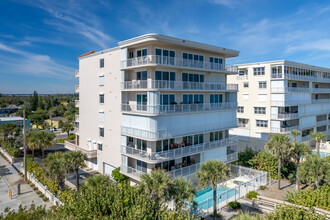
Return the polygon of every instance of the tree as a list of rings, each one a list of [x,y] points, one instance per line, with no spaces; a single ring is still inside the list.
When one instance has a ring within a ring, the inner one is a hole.
[[[295,143],[295,146],[291,152],[291,157],[295,163],[297,167],[296,172],[296,190],[300,189],[299,188],[299,185],[300,181],[298,176],[300,161],[301,161],[301,157],[304,156],[306,157],[311,151],[309,147],[306,144],[302,143]]]
[[[75,172],[76,178],[76,183],[77,191],[79,191],[79,176],[78,171],[79,173],[79,168],[83,168],[85,165],[85,160],[87,160],[87,156],[81,152],[79,151],[71,151],[66,153],[65,154],[65,158],[66,162],[69,166],[70,173],[71,172]]]
[[[18,126],[16,125],[18,124],[12,123],[8,123],[0,125],[0,132],[5,134],[4,135],[5,140],[7,140],[9,133],[12,136],[15,131],[17,131]]]
[[[217,215],[216,200],[216,195],[217,185],[224,182],[228,176],[229,177],[231,176],[230,172],[229,167],[225,165],[222,161],[212,160],[210,160],[203,163],[202,163],[201,167],[196,174],[196,176],[198,180],[199,185],[204,188],[208,187],[210,184],[213,190],[213,217],[215,220]]]
[[[251,147],[246,147],[244,151],[238,153],[238,165],[250,167],[248,166],[252,166],[249,164],[249,160],[251,160],[254,156],[258,154],[258,152],[253,150]]]
[[[140,192],[145,194],[148,200],[153,201],[158,209],[161,209],[163,204],[170,199],[171,195],[170,194],[170,188],[172,183],[173,185],[173,181],[170,174],[165,173],[165,171],[160,169],[154,169],[156,170],[152,170],[150,174],[145,174],[141,175],[140,179],[141,179],[139,186],[139,188]]]
[[[32,151],[32,161],[34,161],[34,153],[35,149],[38,149],[39,145],[37,135],[37,131],[30,131],[28,134],[27,132],[26,139],[29,147]]]
[[[316,152],[319,156],[319,145],[320,141],[321,141],[327,137],[326,135],[321,132],[311,132],[310,135],[316,143]]]
[[[300,136],[301,132],[295,129],[290,132],[293,137],[294,137],[293,141],[294,143],[294,147],[296,142],[296,137]]]
[[[64,180],[67,174],[68,174],[69,168],[68,164],[66,161],[62,152],[54,152],[56,153],[48,154],[47,158],[43,161],[44,166],[46,170],[46,175],[50,178],[57,181],[58,184],[61,190],[65,189],[64,188]]]
[[[181,177],[175,179],[173,184],[171,187],[170,192],[171,190],[170,195],[172,196],[175,203],[176,211],[181,210],[184,206],[185,205],[184,203],[185,201],[192,202],[195,197],[196,190],[191,183],[192,182],[186,181]]]
[[[32,111],[36,111],[38,107],[38,101],[39,101],[38,97],[38,93],[35,91],[34,90],[33,96],[31,98],[31,109]]]
[[[290,138],[287,136],[283,134],[274,134],[269,137],[269,140],[266,144],[266,149],[275,156],[277,157],[278,163],[278,189],[281,189],[280,185],[281,177],[281,164],[285,158],[286,157],[288,156],[291,149],[289,141],[290,141]]]
[[[71,133],[69,132],[74,130],[74,126],[69,122],[64,122],[66,123],[63,123],[61,128],[62,132],[67,132],[68,136],[68,138],[70,134]]]
[[[54,134],[48,131],[47,131],[41,130],[43,131],[37,131],[37,137],[38,149],[39,147],[42,151],[42,158],[44,158],[44,151],[48,148],[54,145]]]
[[[109,184],[110,182],[110,180],[108,176],[104,175],[95,175],[88,177],[85,181],[84,183],[84,187],[91,189],[96,187],[99,186],[104,186]]]
[[[323,182],[330,184],[330,168],[329,170],[330,165],[330,160],[326,158],[322,158],[318,155],[308,155],[306,159],[301,165],[298,174],[299,178],[303,181],[310,185],[314,186],[314,188],[319,188]]]
[[[120,183],[127,182],[129,179],[130,178],[120,173],[120,167],[117,167],[119,168],[114,169],[111,174],[112,178],[118,183]]]

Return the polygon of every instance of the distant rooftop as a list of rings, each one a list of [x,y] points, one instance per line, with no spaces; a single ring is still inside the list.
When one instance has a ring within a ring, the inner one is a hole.
[[[23,120],[23,118],[21,117],[16,116],[14,117],[0,117],[0,121],[16,121]]]

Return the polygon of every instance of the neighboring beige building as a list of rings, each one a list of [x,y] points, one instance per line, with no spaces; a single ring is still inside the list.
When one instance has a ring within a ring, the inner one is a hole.
[[[328,135],[330,131],[330,69],[313,66],[284,60],[278,61],[262,62],[237,65],[239,69],[239,74],[228,77],[228,83],[238,83],[239,87],[238,98],[238,128],[232,130],[231,134],[237,135],[240,143],[241,150],[248,146],[256,150],[263,150],[265,143],[268,139],[269,134],[276,133],[289,133],[294,129],[300,130],[302,134],[296,141],[310,142],[311,138],[309,135],[311,131],[321,131]]]
[[[148,34],[117,43],[117,47],[98,52],[93,51],[79,56],[79,68],[76,72],[80,85],[75,87],[79,93],[79,100],[75,101],[80,113],[75,120],[79,122],[76,145],[66,142],[66,148],[81,150],[88,155],[88,166],[104,174],[111,175],[112,170],[120,166],[122,173],[130,177],[134,181],[139,181],[140,175],[144,173],[148,173],[155,168],[165,169],[175,177],[182,176],[188,178],[194,175],[202,162],[213,159],[229,162],[237,159],[237,138],[229,135],[229,129],[237,126],[236,112],[237,106],[237,84],[227,84],[227,75],[237,75],[237,67],[225,65],[227,58],[239,56],[238,51],[157,34]]]

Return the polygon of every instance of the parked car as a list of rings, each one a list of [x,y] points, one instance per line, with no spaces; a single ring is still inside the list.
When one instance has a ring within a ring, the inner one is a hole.
[[[21,154],[24,154],[24,147],[20,147],[19,149]],[[31,153],[32,151],[28,146],[27,149],[27,153]]]

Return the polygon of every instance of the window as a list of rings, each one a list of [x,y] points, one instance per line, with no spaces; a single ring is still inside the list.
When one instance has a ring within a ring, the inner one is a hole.
[[[261,102],[267,102],[267,94],[258,94],[258,101]]]
[[[170,149],[174,149],[175,141],[175,139],[168,139],[164,140],[158,141],[156,143],[156,152],[165,151],[166,151]]]
[[[99,122],[104,122],[104,111],[99,111]]]
[[[103,58],[99,60],[99,62],[100,68],[104,68],[104,58]]]
[[[147,71],[140,71],[142,72],[137,72],[136,75],[136,80],[147,80]]]
[[[257,68],[253,68],[254,75],[265,75],[265,67],[259,67]]]
[[[169,64],[174,65],[175,61],[175,51],[164,49],[160,49],[156,48],[156,60],[158,64]]]
[[[254,107],[254,113],[257,114],[266,114],[266,108],[264,107]]]
[[[242,96],[243,100],[247,101],[248,99],[249,101],[249,94],[243,94],[243,98]]]
[[[223,135],[222,131],[217,131],[213,132],[210,132],[210,142],[215,141],[217,141],[223,139]]]
[[[155,71],[155,80],[171,81],[175,81],[175,72],[169,72]]]
[[[103,127],[99,127],[99,135],[100,137],[104,137],[104,128]]]
[[[268,121],[264,120],[256,120],[256,126],[259,127],[268,127]]]
[[[203,134],[195,134],[197,135],[187,136],[183,137],[182,141],[184,142],[187,147],[187,143],[189,145],[196,145],[204,143],[204,138]]]
[[[147,49],[141,49],[136,51],[137,57],[147,56]]]
[[[249,82],[243,82],[243,84],[244,88],[248,88],[249,86]]]
[[[182,54],[183,60],[183,66],[187,66],[198,67],[203,68],[204,58],[204,56],[202,55],[186,53],[185,52]]]
[[[141,171],[146,173],[147,171],[147,163],[145,162],[143,162],[139,160],[137,160],[137,170]]]
[[[244,106],[238,106],[237,112],[240,113],[244,113]]]
[[[260,81],[259,84],[259,88],[262,89],[267,88],[267,82],[265,81]]]
[[[134,54],[133,51],[130,51],[128,55],[129,60],[130,59],[134,58]]]
[[[210,103],[222,103],[223,99],[222,101],[222,94],[210,94]]]
[[[173,94],[160,94],[160,105],[165,105],[174,104],[175,102],[175,95]]]
[[[222,65],[223,63],[223,59],[221,58],[215,57],[211,57],[209,58],[210,64],[210,68],[212,69],[216,69],[220,70],[224,68],[221,67],[224,65]]]
[[[99,104],[104,104],[104,94],[99,94]]]
[[[145,140],[137,139],[137,149],[145,151],[147,150],[147,141]]]
[[[239,76],[244,76],[245,74],[245,70],[239,70]]]
[[[204,103],[204,94],[183,94],[183,103],[186,104],[200,103]]]
[[[99,86],[104,86],[104,75],[99,75]]]
[[[102,151],[103,149],[103,144],[102,143],[98,143],[98,150]]]
[[[182,81],[185,82],[204,82],[204,75],[200,74],[184,73],[182,73]]]
[[[146,110],[147,100],[147,94],[137,94],[137,110],[141,110],[144,111],[142,110],[146,111],[147,109]]]

